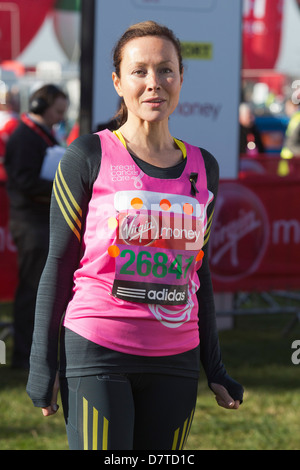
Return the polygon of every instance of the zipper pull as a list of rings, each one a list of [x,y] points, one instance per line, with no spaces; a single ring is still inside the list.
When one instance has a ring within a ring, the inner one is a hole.
[[[191,183],[191,191],[193,196],[197,195],[195,194],[200,192],[197,189],[196,184],[198,177],[198,173],[191,173],[189,179],[189,180]]]

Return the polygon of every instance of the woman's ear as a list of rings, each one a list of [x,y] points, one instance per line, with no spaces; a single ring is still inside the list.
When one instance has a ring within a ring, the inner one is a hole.
[[[184,70],[185,69],[182,69],[180,83],[182,87],[183,82]]]
[[[113,72],[112,74],[112,78],[114,86],[116,91],[120,97],[124,97],[123,96],[121,89],[120,83],[120,79],[116,73],[117,72]]]

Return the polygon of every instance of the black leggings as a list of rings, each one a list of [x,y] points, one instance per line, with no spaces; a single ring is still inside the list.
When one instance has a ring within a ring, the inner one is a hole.
[[[120,375],[116,374],[91,376],[78,378],[61,379],[61,394],[66,424],[69,446],[71,450],[178,450],[183,449],[189,433],[194,413],[197,396],[198,379],[166,375],[145,373]]]

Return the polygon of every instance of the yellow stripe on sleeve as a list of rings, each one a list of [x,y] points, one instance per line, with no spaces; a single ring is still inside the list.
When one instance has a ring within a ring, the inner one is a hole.
[[[62,203],[61,202],[58,193],[57,193],[55,181],[54,180],[54,184],[53,188],[56,200],[65,219],[67,223],[78,239],[80,242],[81,237],[79,232],[75,226],[70,219],[65,210]]]
[[[81,223],[80,219],[76,215],[69,203],[66,197],[63,192],[62,188],[58,179],[56,175],[55,182],[60,195],[68,211],[70,216],[71,216],[78,227],[80,230],[81,228]]]
[[[60,163],[59,162],[58,171],[59,175],[63,185],[73,205],[79,214],[81,217],[82,215],[82,211],[79,205],[76,201],[71,192],[63,176],[61,169]]]

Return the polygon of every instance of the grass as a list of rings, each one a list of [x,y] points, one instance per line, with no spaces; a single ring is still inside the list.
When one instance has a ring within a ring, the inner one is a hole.
[[[247,316],[237,319],[236,326],[233,330],[220,333],[223,359],[230,374],[237,380],[245,386],[245,401],[237,412],[220,408],[213,403],[204,381],[200,385],[198,403],[193,427],[188,444],[188,449],[217,450],[300,450],[300,366],[293,365],[291,361],[292,350],[291,345],[294,340],[300,338],[300,324],[286,335],[282,337],[281,332],[290,320],[290,316]]]
[[[230,375],[243,384],[245,391],[244,402],[238,411],[226,410],[217,406],[212,393],[208,389],[203,374],[199,383],[199,394],[194,420],[186,450],[300,450],[300,366],[293,365],[291,359],[292,352],[291,345],[295,339],[300,339],[300,323],[296,324],[286,335],[282,335],[283,330],[292,318],[291,314],[279,315],[245,315],[237,318],[234,329],[220,332],[223,359]],[[9,366],[9,357],[13,340],[9,337],[6,341],[8,363],[0,366],[0,450],[68,450],[63,418],[61,410],[53,417],[43,418],[39,409],[33,407],[25,391],[27,374],[13,370]]]

